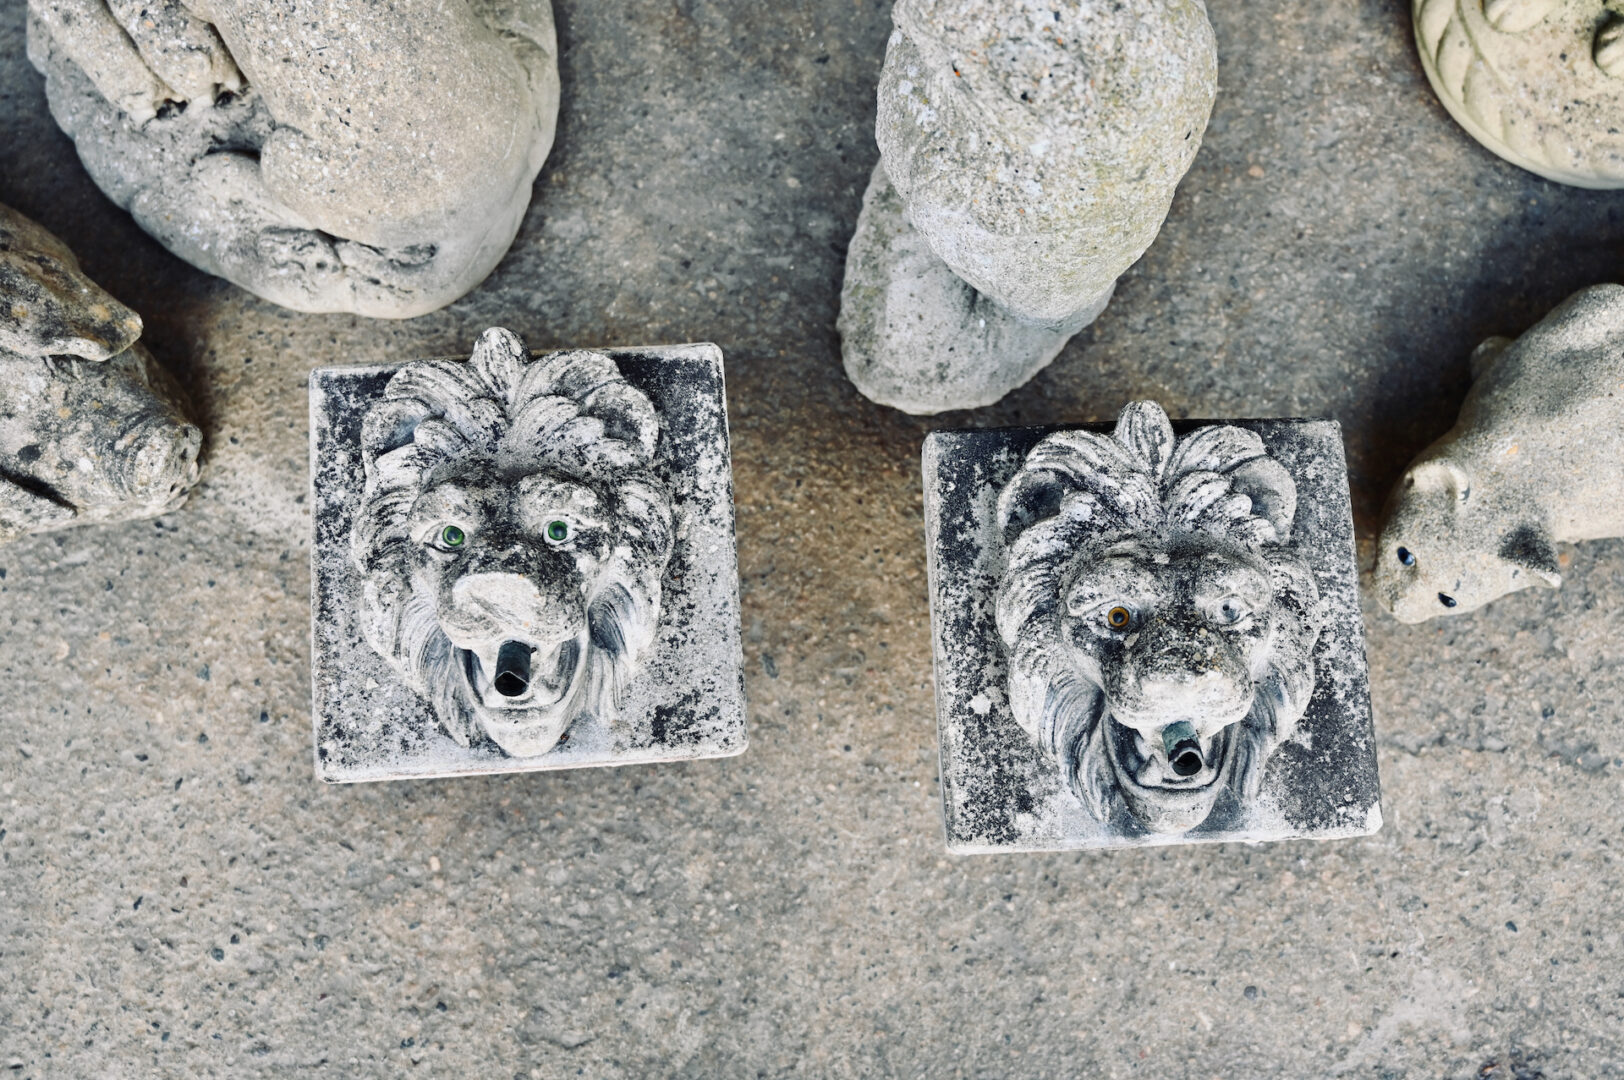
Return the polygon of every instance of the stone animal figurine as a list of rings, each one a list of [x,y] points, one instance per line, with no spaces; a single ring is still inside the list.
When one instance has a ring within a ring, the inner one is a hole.
[[[289,309],[402,318],[436,310],[472,289],[492,270],[513,241],[552,141],[560,94],[550,0],[404,0],[316,5],[235,0],[29,0],[28,56],[45,77],[49,106],[98,186],[161,243],[187,261]]]
[[[647,396],[627,383],[608,354],[577,350],[532,358],[514,333],[490,328],[479,338],[470,361],[436,360],[410,364],[390,379],[384,399],[369,411],[361,433],[366,489],[352,531],[352,558],[367,580],[361,602],[364,637],[432,706],[445,731],[462,746],[487,740],[512,757],[534,757],[554,749],[574,721],[589,713],[608,725],[657,632],[664,572],[674,549],[671,496],[650,469],[661,422]]]
[[[1184,832],[1204,822],[1226,794],[1243,804],[1258,794],[1269,757],[1295,730],[1317,683],[1313,651],[1324,620],[1314,576],[1291,542],[1297,504],[1296,484],[1253,432],[1230,426],[1204,427],[1177,441],[1165,412],[1153,402],[1135,402],[1123,410],[1113,436],[1072,429],[1049,435],[1034,447],[998,499],[998,520],[1009,552],[996,603],[996,625],[1010,657],[1009,700],[1015,719],[1056,760],[1069,787],[1101,822],[1130,820],[1153,834]]]
[[[184,417],[181,391],[138,342],[142,320],[84,276],[72,252],[55,236],[15,211],[0,205],[0,544],[27,534],[81,524],[151,517],[179,506],[197,479],[201,431]]]
[[[1197,154],[1216,95],[1216,43],[1201,0],[1060,0],[1044,4],[1010,4],[995,0],[899,0],[878,90],[877,140],[881,151],[848,254],[839,321],[846,372],[870,399],[916,414],[991,404],[1048,365],[1068,339],[1102,312],[1120,275],[1143,255],[1158,233],[1178,184]]]
[[[1415,623],[1437,616],[1470,612],[1501,596],[1532,586],[1557,588],[1561,581],[1554,544],[1624,535],[1624,287],[1610,284],[1591,287],[1571,296],[1519,339],[1489,338],[1472,355],[1473,384],[1453,428],[1418,456],[1391,495],[1375,563],[1375,592],[1381,603],[1400,621]]]
[[[1624,112],[1624,9],[1609,0],[1413,0],[1414,27],[1422,62],[1434,90],[1453,118],[1483,145],[1506,160],[1553,181],[1588,188],[1624,187],[1624,132],[1617,120]]]

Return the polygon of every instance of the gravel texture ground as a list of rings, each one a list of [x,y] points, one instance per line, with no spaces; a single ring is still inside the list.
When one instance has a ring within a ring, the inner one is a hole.
[[[864,401],[845,380],[833,331],[845,249],[874,160],[874,87],[890,22],[884,0],[559,0],[564,100],[558,140],[514,249],[482,288],[438,314],[398,323],[281,311],[170,257],[97,192],[47,113],[39,78],[24,60],[22,3],[0,8],[0,197],[64,238],[93,278],[145,316],[152,350],[192,388],[206,433],[204,481],[186,509],[155,522],[55,533],[0,548],[0,1065],[13,1077],[767,1076],[1569,1078],[1624,1077],[1624,946],[1617,911],[1624,812],[1624,543],[1563,549],[1564,588],[1511,596],[1472,616],[1405,628],[1366,606],[1387,826],[1368,840],[957,859],[944,851],[936,774],[918,448],[930,427],[1110,419],[1127,399],[1156,398],[1176,416],[1329,415],[1344,424],[1364,559],[1386,491],[1411,456],[1452,422],[1478,339],[1523,330],[1571,291],[1618,274],[1624,196],[1554,186],[1493,157],[1450,121],[1422,77],[1403,0],[1213,4],[1222,86],[1210,131],[1160,237],[1101,318],[1030,384],[993,408],[919,421]],[[716,340],[728,356],[752,745],[726,761],[437,782],[324,787],[312,775],[305,385],[310,367],[462,352],[490,324],[511,326],[538,348]]]

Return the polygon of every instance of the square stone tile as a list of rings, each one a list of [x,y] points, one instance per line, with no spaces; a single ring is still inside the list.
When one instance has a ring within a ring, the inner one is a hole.
[[[359,625],[362,576],[351,559],[350,532],[366,484],[360,448],[361,422],[400,366],[319,368],[310,375],[311,489],[313,527],[313,717],[317,774],[329,782],[422,778],[673,761],[737,755],[746,748],[734,509],[722,355],[713,344],[604,350],[631,386],[647,395],[661,418],[661,430],[651,469],[672,494],[674,550],[665,572],[656,639],[631,682],[618,718],[609,726],[590,716],[574,722],[559,747],[534,757],[511,757],[486,739],[462,747],[443,730],[430,706],[365,642]]]
[[[934,432],[924,441],[923,472],[941,778],[947,845],[960,854],[1120,847],[1189,842],[1351,837],[1375,832],[1381,825],[1380,798],[1346,466],[1339,425],[1332,421],[1283,419],[1174,422],[1177,438],[1214,423],[1253,431],[1296,483],[1297,499],[1293,543],[1317,584],[1324,621],[1313,651],[1316,683],[1294,734],[1269,756],[1260,791],[1250,800],[1222,797],[1202,824],[1179,834],[1152,833],[1120,815],[1100,821],[1066,782],[1057,761],[1016,720],[1010,703],[1008,654],[995,623],[995,601],[1008,558],[998,522],[998,496],[1037,443],[1052,432],[1079,428],[1109,435],[1114,424]]]

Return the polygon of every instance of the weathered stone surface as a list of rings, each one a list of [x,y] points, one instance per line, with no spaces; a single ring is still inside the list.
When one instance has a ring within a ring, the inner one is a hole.
[[[1098,304],[1063,320],[1024,319],[976,290],[946,265],[910,225],[904,208],[881,165],[875,165],[847,259],[838,328],[842,339],[843,362],[849,379],[872,401],[918,415],[990,405],[1026,382],[1053,359],[1077,331],[1093,321],[1109,300],[1109,288]]]
[[[1420,622],[1441,615],[1464,614],[1508,593],[1535,586],[1557,588],[1562,583],[1556,543],[1624,536],[1624,299],[1624,287],[1609,284],[1586,289],[1569,298],[1518,339],[1488,338],[1472,355],[1474,382],[1453,428],[1420,454],[1394,489],[1376,554],[1374,590],[1382,605],[1404,622]]]
[[[355,0],[313,8],[233,0],[166,0],[146,6],[129,0],[30,0],[29,57],[46,78],[53,117],[76,142],[80,158],[102,190],[166,247],[193,264],[293,310],[401,318],[436,310],[476,286],[507,252],[528,204],[531,186],[552,144],[559,99],[555,33],[549,0],[410,0],[405,4]]]
[[[1617,121],[1624,112],[1624,14],[1605,0],[1413,0],[1415,34],[1423,65],[1435,91],[1454,119],[1488,149],[1511,162],[1554,181],[1583,187],[1608,189],[1624,187],[1624,132]]]
[[[933,432],[924,449],[925,503],[944,811],[949,849],[962,853],[1124,846],[1222,840],[1328,839],[1373,833],[1382,820],[1350,511],[1339,427],[1326,421],[1239,421],[1229,425],[1183,422],[1179,438],[1158,405],[1143,401],[1126,407],[1116,427]]]
[[[197,479],[201,431],[185,418],[182,391],[137,341],[143,328],[139,317],[86,278],[68,247],[36,223],[0,205],[0,544],[27,534],[75,525],[150,517],[180,505]]]
[[[1598,1080],[1624,1060],[1624,1026],[1613,1020],[1624,948],[1617,917],[1624,758],[1624,539],[1559,546],[1564,588],[1521,591],[1462,618],[1405,626],[1364,595],[1385,824],[1375,836],[1331,843],[1218,844],[961,860],[943,851],[919,466],[927,422],[867,401],[843,375],[834,325],[845,253],[874,163],[874,88],[891,26],[889,1],[558,0],[564,98],[557,142],[514,248],[483,286],[445,310],[404,322],[293,314],[193,269],[162,249],[98,192],[48,114],[41,80],[24,58],[22,5],[0,3],[0,196],[68,241],[94,279],[142,315],[153,351],[192,387],[208,448],[204,478],[180,514],[24,538],[0,553],[0,1076],[86,1078],[400,1080],[403,1076],[564,1077],[904,1076],[1307,1080]],[[536,349],[715,339],[724,347],[737,502],[750,750],[727,760],[408,783],[321,785],[311,764],[308,374],[314,365],[396,366],[418,357],[460,355],[490,325],[509,325]],[[1225,90],[1157,243],[1121,278],[1112,305],[1029,383],[972,417],[982,427],[1112,420],[1124,401],[1155,398],[1176,417],[1332,415],[1344,430],[1362,567],[1372,562],[1383,501],[1412,458],[1451,426],[1469,386],[1467,352],[1489,334],[1518,335],[1577,289],[1617,277],[1624,230],[1617,195],[1554,184],[1496,158],[1455,128],[1419,68],[1407,3],[1212,4]]]
[[[1070,335],[1093,320],[1109,301],[1117,278],[1149,248],[1199,147],[1216,92],[1216,48],[1201,0],[1157,0],[1132,5],[1102,1],[1009,5],[981,0],[900,0],[879,84],[876,132],[882,155],[852,243],[842,298],[841,328],[847,372],[865,396],[918,414],[989,404],[1050,362]]]
[[[333,781],[397,779],[681,760],[736,755],[746,746],[731,475],[720,352],[713,345],[529,354],[514,333],[494,328],[481,335],[471,359],[422,361],[397,369],[327,368],[311,373],[311,463],[314,505],[314,719],[318,773]]]
[[[1065,3],[1003,3],[996,0],[900,0],[892,12],[896,26],[880,76],[876,133],[885,169],[920,233],[953,271],[990,298],[1023,317],[1059,321],[1103,302],[1118,277],[1144,254],[1162,225],[1175,191],[1199,149],[1217,91],[1216,46],[1202,0],[1071,0]]]

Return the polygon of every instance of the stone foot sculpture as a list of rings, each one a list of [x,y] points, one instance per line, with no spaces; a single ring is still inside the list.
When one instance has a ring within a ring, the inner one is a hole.
[[[1624,13],[1604,0],[1414,0],[1414,26],[1422,63],[1435,92],[1455,120],[1487,148],[1508,161],[1551,180],[1580,187],[1609,189],[1624,186],[1624,136],[1617,119],[1624,114]]]
[[[472,289],[494,268],[513,240],[528,204],[532,184],[551,147],[559,99],[555,35],[549,0],[372,0],[318,8],[240,0],[29,0],[29,57],[46,78],[50,108],[97,184],[159,241],[186,261],[292,310],[403,318],[436,310]]]
[[[1401,621],[1415,623],[1437,616],[1470,612],[1503,595],[1530,587],[1561,586],[1555,543],[1624,536],[1624,338],[1624,286],[1594,285],[1571,296],[1519,339],[1489,338],[1472,355],[1473,383],[1454,427],[1416,459],[1392,494],[1375,564],[1375,591],[1380,602]]]
[[[68,248],[41,226],[0,205],[0,544],[24,535],[80,524],[150,517],[178,507],[197,479],[201,432],[183,416],[180,390],[137,341],[142,329],[141,319],[86,278]]]
[[[1215,96],[1217,54],[1201,0],[1163,0],[1131,4],[1084,0],[1038,7],[1010,6],[985,0],[899,0],[879,87],[876,133],[881,153],[848,255],[839,325],[847,374],[866,396],[912,414],[989,405],[1046,366],[1070,337],[1104,310],[1118,277],[1142,255],[1158,233],[1177,187],[1199,148]]]

